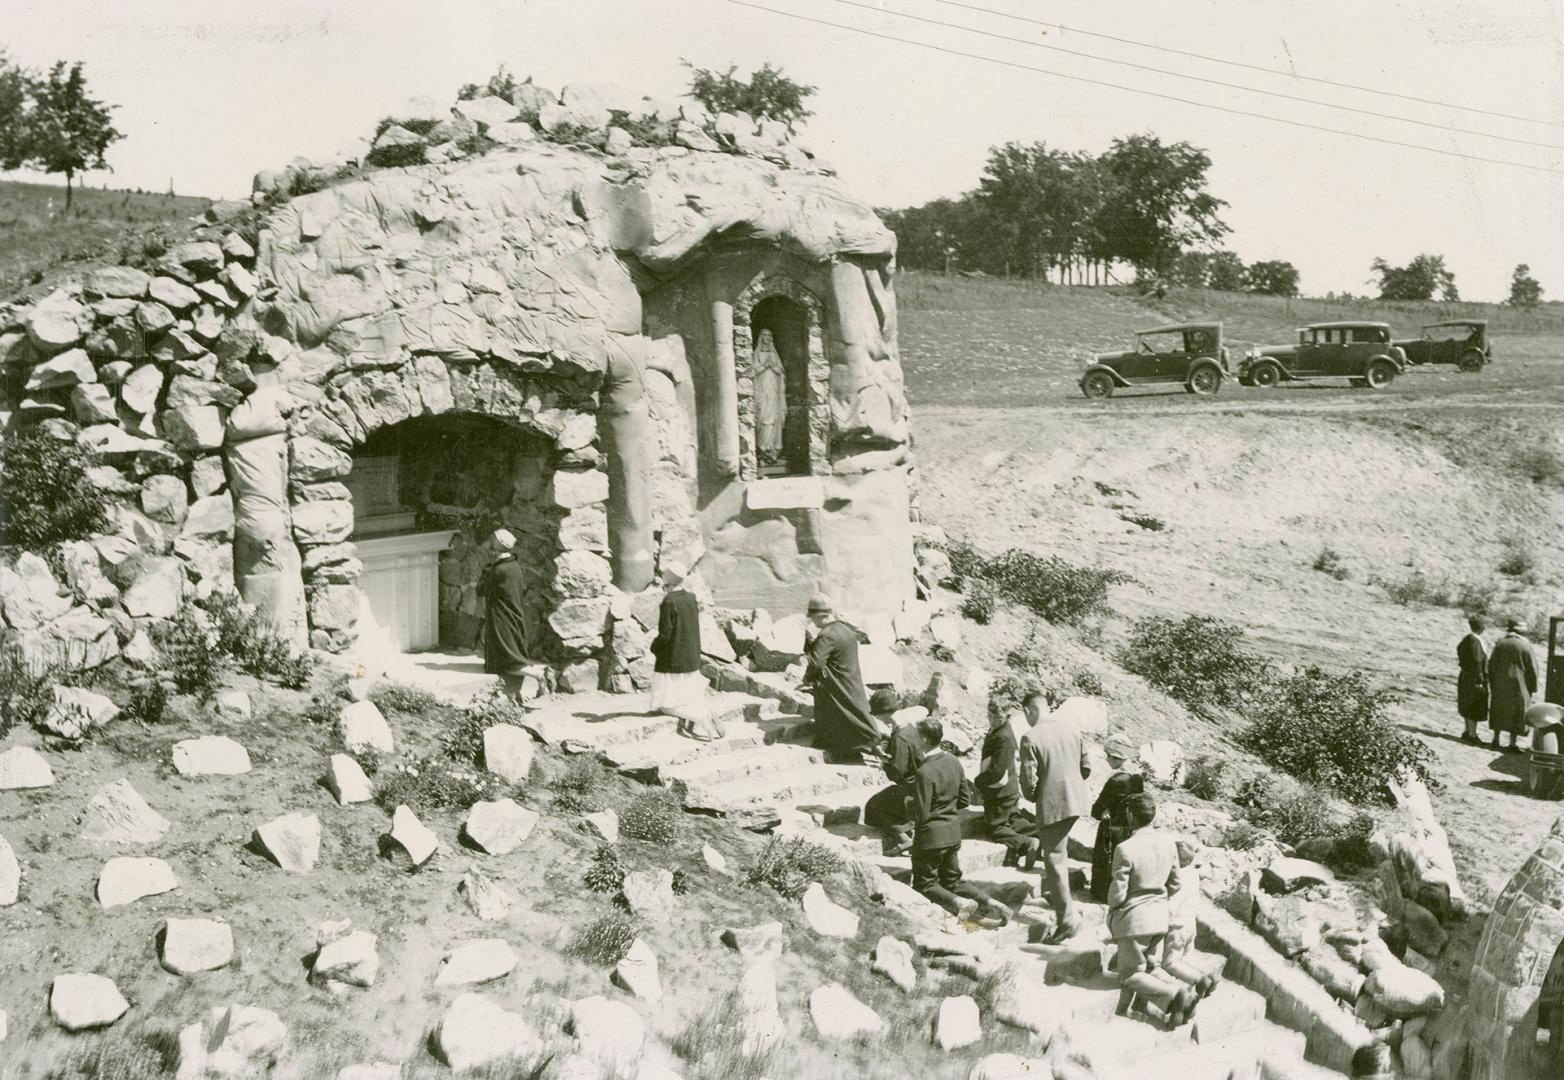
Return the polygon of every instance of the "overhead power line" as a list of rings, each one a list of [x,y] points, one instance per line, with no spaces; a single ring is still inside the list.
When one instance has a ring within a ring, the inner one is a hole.
[[[1504,159],[1497,159],[1335,128],[1124,85],[1090,77],[1069,74],[1031,65],[853,26],[743,0],[724,0],[730,4],[866,36],[925,49],[949,55],[1160,99],[1234,115],[1263,120],[1296,128],[1349,137],[1444,156],[1564,176],[1564,169]]]
[[[1012,43],[1020,44],[1094,61],[1245,92],[1283,99],[1326,108],[1444,131],[1554,150],[1564,151],[1564,145],[1491,133],[1362,108],[1190,74],[1182,73],[1152,66],[1088,53],[1027,38],[1015,37],[961,24],[922,16],[881,5],[852,0],[833,0],[843,5]]]
[[[1204,61],[1312,82],[1434,106],[1448,108],[1523,122],[1564,128],[1564,122],[1521,116],[1509,113],[1415,96],[1393,91],[1347,83],[1336,80],[1224,58],[1082,29],[1020,15],[1005,11],[951,0],[931,0],[935,3],[1014,20]]]

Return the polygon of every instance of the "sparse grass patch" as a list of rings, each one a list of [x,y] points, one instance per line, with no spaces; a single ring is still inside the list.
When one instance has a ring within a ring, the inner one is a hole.
[[[1347,580],[1350,576],[1350,572],[1342,560],[1340,554],[1327,544],[1319,552],[1311,565],[1313,570],[1323,573],[1337,580]]]
[[[786,838],[773,836],[747,872],[749,884],[768,886],[787,899],[799,899],[813,882],[822,882],[844,869],[843,860],[837,852],[820,844],[798,837]]]
[[[1544,442],[1521,448],[1514,452],[1511,460],[1514,468],[1537,484],[1545,486],[1564,487],[1564,454],[1554,442]]]
[[[69,674],[63,666],[46,665],[36,670],[28,664],[20,647],[15,644],[0,645],[0,736],[4,736],[15,726],[34,726],[42,720],[53,700],[52,687],[69,681]]]
[[[567,954],[592,964],[605,967],[618,963],[625,955],[637,937],[637,929],[633,921],[622,913],[612,912],[599,917],[580,929],[572,939],[566,949]]]
[[[172,1074],[178,1060],[177,1040],[171,1033],[149,1032],[137,1034],[126,1032],[112,1032],[73,1047],[64,1062],[45,1073],[45,1080],[159,1080]]]
[[[1430,606],[1454,608],[1472,614],[1487,614],[1493,611],[1496,603],[1496,589],[1491,583],[1457,582],[1417,570],[1402,578],[1373,577],[1370,581],[1381,588],[1392,601],[1403,606]]]
[[[663,845],[672,844],[678,837],[684,809],[675,793],[667,789],[650,789],[637,795],[620,816],[620,835]]]
[[[554,807],[570,813],[584,814],[598,812],[605,807],[605,791],[608,781],[607,771],[598,760],[590,756],[577,756],[570,761],[562,772],[554,777],[550,785],[554,793]]]
[[[720,997],[713,1007],[700,1012],[669,1041],[672,1051],[690,1065],[689,1075],[695,1080],[758,1080],[771,1075],[781,1075],[777,1069],[777,1040],[767,1040],[757,1054],[744,1053],[744,1012],[737,990]]]
[[[1518,578],[1528,578],[1532,576],[1536,568],[1535,558],[1530,545],[1524,538],[1511,535],[1503,540],[1504,553],[1496,567],[1499,573]]]
[[[431,755],[404,759],[391,763],[378,763],[374,788],[374,802],[389,813],[403,803],[421,817],[435,810],[451,808],[464,809],[479,801],[497,798],[507,793],[506,785],[497,777],[444,757]]]
[[[1220,846],[1240,851],[1248,851],[1258,846],[1266,837],[1265,831],[1251,822],[1241,820],[1234,823],[1225,830]]]
[[[441,705],[441,699],[428,689],[414,685],[395,681],[384,681],[376,684],[369,690],[369,699],[384,713],[393,713],[410,717],[423,717]]]

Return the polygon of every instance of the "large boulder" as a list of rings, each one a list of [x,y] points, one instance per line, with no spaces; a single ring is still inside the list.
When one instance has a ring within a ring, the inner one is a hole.
[[[532,1027],[521,1015],[502,1008],[481,994],[465,993],[457,998],[445,1012],[435,1033],[433,1042],[436,1055],[457,1073],[515,1057],[528,1057],[541,1048],[541,1041]]]
[[[504,855],[516,850],[528,837],[539,820],[539,813],[523,807],[508,798],[475,803],[463,825],[463,835],[481,851],[494,855]]]
[[[33,748],[22,746],[15,746],[0,753],[0,791],[31,789],[51,786],[54,782],[53,772],[47,760]]]
[[[809,926],[818,934],[825,937],[855,938],[858,932],[860,920],[856,914],[831,901],[819,883],[812,883],[802,897],[803,910]]]
[[[232,930],[225,922],[209,919],[168,919],[163,926],[160,957],[163,967],[176,974],[185,975],[219,969],[232,961],[234,948]]]
[[[916,974],[913,964],[913,952],[910,945],[894,937],[882,936],[874,948],[871,960],[871,970],[883,975],[905,992],[911,993],[916,987]]]
[[[0,907],[5,907],[16,903],[20,894],[21,869],[13,849],[3,836],[0,836]]]
[[[982,1036],[978,1006],[971,996],[962,995],[943,999],[935,1021],[934,1041],[943,1049],[948,1051],[970,1045],[981,1040]]]
[[[627,1004],[599,996],[594,996],[572,1002],[569,1008],[568,1030],[576,1039],[581,1052],[606,1068],[622,1073],[632,1071],[640,1056],[645,1038],[645,1026],[639,1014]]]
[[[49,999],[50,1013],[55,1022],[68,1031],[76,1032],[109,1026],[118,1020],[129,1008],[129,1004],[111,979],[101,975],[88,973],[72,973],[56,976],[52,984]]]
[[[158,841],[170,827],[170,822],[151,808],[126,779],[120,779],[100,789],[91,799],[83,816],[83,838],[98,843],[143,844]]]
[[[482,939],[464,943],[449,950],[442,961],[436,979],[437,986],[461,986],[487,982],[503,978],[514,969],[518,961],[512,947],[503,939]]]
[[[321,838],[321,826],[317,816],[294,812],[277,818],[258,827],[254,834],[254,842],[259,849],[282,869],[292,873],[310,873],[319,855]]]
[[[312,982],[329,987],[335,984],[363,988],[371,987],[377,979],[379,962],[376,934],[360,930],[335,935],[328,933],[324,935],[327,939],[321,943],[312,964],[310,977]]]
[[[52,700],[41,721],[45,729],[66,739],[79,739],[89,732],[113,720],[119,713],[119,707],[108,697],[83,688],[57,685],[52,688]]]
[[[658,957],[648,944],[638,937],[616,966],[612,977],[614,982],[636,998],[652,1002],[659,1001],[663,995],[660,982]]]
[[[243,1078],[268,1075],[283,1053],[287,1040],[287,1027],[276,1013],[268,1009],[237,1004],[209,1008],[203,1020],[185,1027],[180,1033],[177,1077],[181,1080],[200,1080],[207,1077]]]
[[[122,856],[109,859],[100,872],[96,888],[97,899],[104,908],[118,907],[144,897],[169,892],[177,888],[178,884],[172,869],[167,862],[159,858]]]
[[[843,1039],[878,1033],[882,1027],[882,1020],[874,1010],[860,1001],[844,987],[838,984],[830,984],[816,988],[810,995],[809,1005],[812,1022],[821,1037],[828,1040]]]
[[[251,765],[247,751],[241,744],[225,736],[204,736],[178,742],[173,746],[172,757],[175,770],[184,776],[215,775],[240,775],[250,771]]]

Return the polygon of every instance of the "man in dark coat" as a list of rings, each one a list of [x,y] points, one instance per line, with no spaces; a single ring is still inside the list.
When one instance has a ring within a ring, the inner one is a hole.
[[[880,689],[870,699],[871,711],[879,722],[893,729],[886,748],[884,771],[891,784],[868,799],[863,812],[864,823],[886,832],[889,843],[885,854],[895,856],[904,855],[910,850],[913,836],[912,809],[913,781],[925,750],[916,721],[895,726],[893,715],[901,705],[901,696],[894,690]]]
[[[862,763],[865,754],[879,759],[880,730],[870,711],[858,659],[858,639],[855,630],[835,618],[829,599],[819,594],[810,601],[807,615],[818,631],[807,647],[808,663],[805,684],[813,691],[815,743],[827,752],[827,760],[837,763]]]
[[[524,608],[525,574],[514,556],[515,536],[506,529],[498,529],[492,539],[498,551],[495,561],[483,572],[478,587],[478,594],[485,604],[484,643],[485,671],[507,677],[513,675],[529,662],[527,654],[527,630]]]
[[[1521,633],[1519,621],[1511,618],[1507,623],[1505,636],[1496,643],[1489,657],[1487,669],[1490,697],[1488,721],[1493,732],[1492,747],[1499,748],[1501,732],[1509,735],[1507,749],[1515,750],[1517,735],[1526,729],[1524,715],[1537,688],[1537,669],[1531,645]]]
[[[1458,644],[1457,655],[1459,669],[1457,685],[1457,701],[1458,711],[1464,722],[1463,741],[1479,744],[1478,727],[1488,720],[1489,692],[1487,672],[1487,651],[1481,636],[1485,628],[1485,622],[1481,616],[1473,615],[1468,620],[1470,631]]]
[[[987,908],[988,917],[1001,925],[1009,921],[1010,911],[977,886],[963,879],[959,862],[961,838],[960,815],[964,774],[959,762],[939,746],[943,739],[943,724],[931,717],[918,723],[922,741],[928,748],[914,778],[914,813],[915,833],[912,851],[912,885],[916,891],[956,916],[971,913],[975,907]]]
[[[1142,775],[1123,769],[1134,750],[1123,735],[1115,735],[1105,742],[1104,753],[1112,773],[1092,806],[1091,815],[1099,822],[1093,849],[1091,888],[1093,899],[1106,904],[1112,875],[1113,855],[1117,845],[1134,831],[1127,809],[1129,798],[1144,793],[1144,779]]]
[[[991,700],[989,708],[990,726],[982,745],[980,768],[972,783],[983,804],[984,816],[990,839],[1007,847],[1005,865],[1012,866],[1025,859],[1025,869],[1032,870],[1040,843],[1033,834],[1035,823],[1019,806],[1020,785],[1017,770],[1017,739],[1007,710],[997,702]]]

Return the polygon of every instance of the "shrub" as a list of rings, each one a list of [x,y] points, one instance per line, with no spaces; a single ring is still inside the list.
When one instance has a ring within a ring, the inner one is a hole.
[[[1054,556],[1041,557],[1019,550],[1012,550],[987,562],[983,575],[993,582],[1003,598],[1019,604],[1052,623],[1077,624],[1092,616],[1108,611],[1108,591],[1111,586],[1132,581],[1130,576],[1117,570],[1075,566]]]
[[[1183,780],[1185,789],[1198,798],[1210,801],[1225,799],[1228,794],[1231,763],[1229,759],[1211,754],[1201,754],[1187,761]]]
[[[751,885],[766,885],[787,899],[799,899],[812,882],[821,881],[841,871],[844,865],[840,855],[831,849],[799,837],[786,838],[773,836],[746,874]]]
[[[1311,838],[1332,835],[1340,822],[1330,807],[1330,800],[1324,793],[1283,777],[1263,773],[1252,777],[1240,786],[1233,799],[1249,822],[1274,834],[1279,840],[1294,847]]]
[[[1496,568],[1499,573],[1515,577],[1525,577],[1533,573],[1536,567],[1535,559],[1529,545],[1520,537],[1511,536],[1504,540],[1504,554]]]
[[[690,878],[683,868],[676,868],[672,871],[671,890],[675,895],[687,895],[693,886]]]
[[[96,455],[74,439],[74,426],[64,425],[65,434],[57,434],[59,427],[38,425],[6,438],[0,449],[0,541],[38,552],[64,541],[82,538],[107,529],[107,517],[103,498],[86,475],[99,462]]]
[[[622,888],[626,872],[615,849],[609,846],[600,846],[594,854],[592,862],[583,879],[584,883],[591,891],[603,893],[618,893]]]
[[[568,954],[599,966],[615,965],[626,955],[637,936],[635,924],[625,915],[616,912],[603,915],[579,930],[567,947]]]
[[[411,166],[425,164],[427,156],[427,148],[420,142],[410,144],[386,145],[373,148],[365,155],[365,165],[380,168],[387,168]]]
[[[1179,621],[1156,615],[1135,620],[1129,642],[1121,653],[1121,665],[1178,700],[1193,707],[1212,705],[1235,709],[1244,707],[1263,691],[1272,677],[1270,663],[1244,649],[1244,631],[1237,625],[1208,616],[1190,615]]]
[[[604,806],[604,789],[607,783],[607,774],[602,765],[594,758],[582,756],[573,759],[551,784],[554,795],[554,806],[567,812],[583,814],[601,811]]]
[[[122,718],[148,726],[156,726],[164,721],[169,699],[167,689],[160,679],[153,677],[133,687],[121,711]]]
[[[1392,601],[1403,606],[1418,606],[1452,607],[1473,614],[1486,614],[1492,611],[1496,602],[1496,588],[1491,584],[1468,582],[1456,582],[1416,570],[1401,579],[1373,578],[1371,583],[1379,586]]]
[[[17,726],[38,726],[53,702],[53,686],[69,681],[68,671],[59,665],[30,666],[18,644],[0,645],[0,738]]]
[[[1376,861],[1372,848],[1371,839],[1378,828],[1378,822],[1372,814],[1364,811],[1356,811],[1337,831],[1332,851],[1331,861],[1336,867],[1347,870],[1360,870],[1372,867]]]
[[[1424,743],[1403,733],[1386,714],[1395,697],[1392,692],[1370,686],[1361,673],[1334,675],[1313,667],[1278,681],[1243,734],[1243,741],[1266,762],[1306,782],[1320,784],[1358,803],[1385,799],[1388,782],[1405,771],[1431,782],[1428,764],[1434,755]]]
[[[611,124],[624,130],[630,135],[632,143],[637,146],[659,147],[673,144],[674,124],[649,116],[633,117],[622,110],[611,110]]]
[[[479,801],[498,797],[505,792],[504,783],[495,777],[437,755],[404,759],[389,765],[378,765],[373,800],[388,813],[403,803],[420,815],[446,808],[464,809]]]
[[[440,705],[440,698],[426,688],[395,681],[383,681],[374,685],[369,692],[369,699],[384,713],[393,713],[413,717],[423,716]]]
[[[1339,553],[1327,545],[1323,547],[1312,563],[1312,569],[1325,574],[1339,580],[1346,580],[1350,575],[1349,571],[1342,561]]]
[[[441,736],[442,749],[451,759],[479,765],[483,765],[483,735],[489,727],[500,724],[521,725],[524,711],[517,702],[505,696],[502,690],[495,688],[458,710]],[[431,704],[438,705],[438,701],[430,695]]]
[[[193,694],[204,700],[210,699],[216,692],[224,667],[224,657],[218,647],[219,635],[204,610],[194,605],[184,605],[173,620],[157,628],[154,633],[154,640],[177,690],[182,693]]]
[[[1264,840],[1266,835],[1264,830],[1248,821],[1237,821],[1226,829],[1222,838],[1221,846],[1238,851],[1248,851],[1256,847]]]
[[[272,631],[258,611],[231,592],[217,592],[182,609],[173,623],[160,629],[157,643],[180,691],[208,698],[214,693],[228,663],[235,663],[248,673],[295,690],[305,687],[313,673],[314,663],[310,653],[298,650]]]
[[[1100,676],[1095,672],[1085,669],[1079,669],[1072,674],[1071,679],[1074,688],[1084,695],[1096,697],[1102,697],[1105,692],[1105,686]]]
[[[1120,514],[1121,519],[1148,531],[1163,531],[1166,527],[1165,522],[1155,516],[1141,512],[1129,512]]]
[[[1515,469],[1537,484],[1551,486],[1564,486],[1564,454],[1553,443],[1540,443],[1517,450],[1511,459]]]
[[[961,613],[966,617],[977,623],[986,625],[990,622],[997,609],[998,599],[997,593],[993,585],[986,581],[980,580],[972,583],[962,600]]]
[[[654,789],[641,793],[633,799],[620,818],[620,831],[623,836],[664,845],[671,844],[678,836],[683,814],[683,808],[677,796],[667,789]]]

